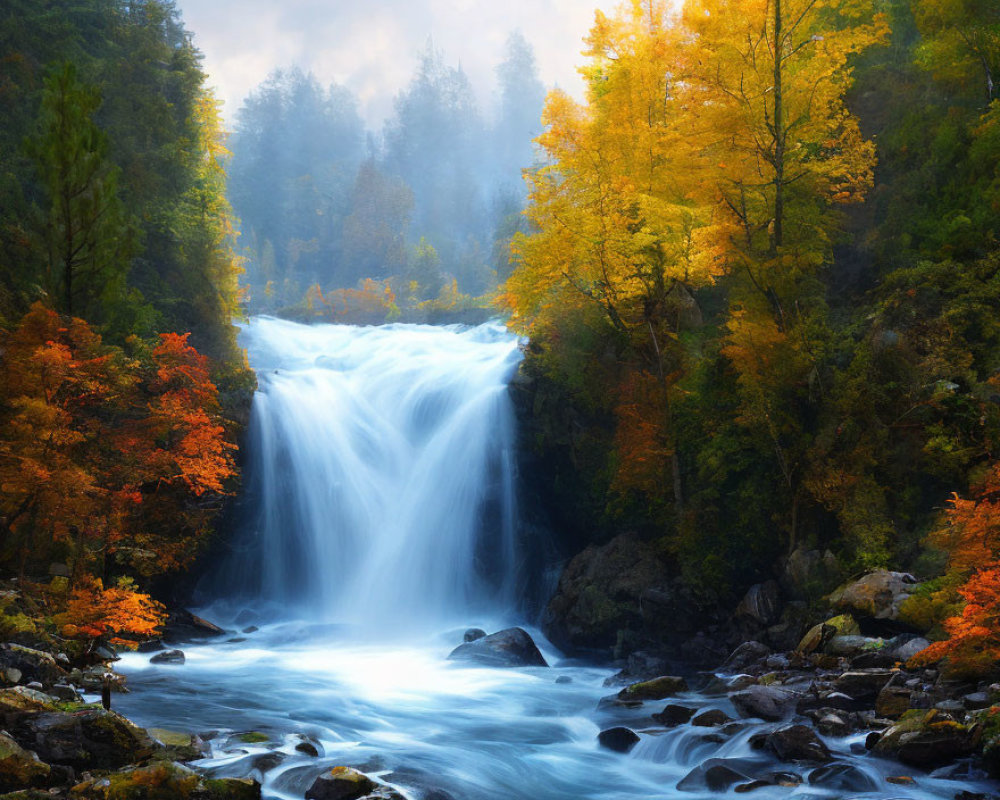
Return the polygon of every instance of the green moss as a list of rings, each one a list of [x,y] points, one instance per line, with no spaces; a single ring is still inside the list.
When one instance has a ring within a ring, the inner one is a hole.
[[[270,741],[270,737],[266,734],[258,731],[253,731],[237,734],[234,738],[239,741],[244,743],[251,744],[264,743]]]

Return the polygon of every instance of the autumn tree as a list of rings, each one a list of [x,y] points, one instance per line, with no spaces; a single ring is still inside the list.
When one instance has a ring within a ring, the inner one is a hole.
[[[693,302],[690,289],[710,283],[720,270],[706,259],[695,264],[692,247],[702,218],[700,209],[690,201],[691,153],[681,120],[683,113],[673,79],[680,39],[679,31],[670,25],[669,4],[652,1],[631,3],[612,19],[599,12],[587,41],[589,64],[582,71],[588,82],[587,104],[583,107],[558,90],[549,95],[543,120],[547,127],[538,140],[549,162],[528,175],[531,189],[528,217],[539,232],[514,239],[515,270],[507,282],[505,300],[517,326],[543,328],[554,316],[575,307],[596,306],[638,370],[645,372],[657,390],[642,392],[649,438],[641,442],[631,435],[619,440],[622,462],[650,459],[663,463],[678,506],[682,505],[682,488],[670,430],[669,394],[680,368],[680,354],[675,345],[682,321]],[[621,402],[631,405],[637,378],[624,377]],[[626,466],[622,476],[634,472]]]
[[[828,334],[820,269],[829,263],[839,220],[836,207],[861,201],[872,184],[876,146],[862,136],[857,118],[847,109],[845,96],[853,81],[851,58],[884,39],[888,28],[870,0],[847,0],[833,3],[820,0],[691,0],[684,7],[683,23],[691,38],[683,53],[682,89],[704,171],[695,192],[712,211],[709,223],[698,232],[697,259],[724,265],[732,277],[727,340],[723,350],[738,374],[743,422],[759,433],[779,469],[789,510],[786,520],[790,550],[795,546],[802,476],[809,439],[799,411],[822,394]]]
[[[136,341],[131,355],[103,343],[83,320],[61,316],[37,303],[6,342],[0,379],[0,560],[26,575],[54,560],[70,564],[72,589],[99,594],[108,602],[128,596],[114,594],[116,577],[148,577],[184,567],[194,557],[234,473],[232,446],[219,417],[218,392],[209,377],[209,361],[188,344],[186,335],[167,334],[149,351]],[[109,589],[93,589],[93,580],[105,581]]]
[[[938,75],[952,83],[963,84],[968,75],[979,75],[978,84],[984,88],[980,95],[987,104],[1000,97],[1000,88],[997,84],[1000,79],[1000,7],[991,0],[915,0],[914,11],[918,25],[926,37],[921,49],[922,62]]]

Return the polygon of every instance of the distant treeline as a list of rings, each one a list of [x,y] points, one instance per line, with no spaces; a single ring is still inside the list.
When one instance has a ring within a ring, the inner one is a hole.
[[[275,72],[249,96],[238,113],[231,143],[230,197],[240,221],[251,310],[272,312],[316,302],[316,292],[360,289],[367,278],[390,288],[394,307],[411,308],[426,301],[454,302],[441,294],[480,296],[492,290],[509,274],[509,244],[514,234],[527,229],[522,213],[526,192],[521,172],[534,162],[532,139],[541,132],[541,113],[545,92],[537,74],[533,51],[520,33],[513,33],[508,39],[505,58],[497,68],[497,108],[489,118],[479,108],[465,72],[447,65],[442,54],[429,45],[421,56],[412,82],[396,97],[394,113],[381,132],[367,131],[358,113],[355,97],[342,86],[323,87],[311,76],[296,70]]]

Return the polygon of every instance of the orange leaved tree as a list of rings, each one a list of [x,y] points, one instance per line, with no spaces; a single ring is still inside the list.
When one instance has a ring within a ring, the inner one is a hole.
[[[992,465],[970,500],[955,495],[947,512],[945,526],[932,536],[932,541],[949,552],[949,575],[956,582],[965,581],[957,591],[964,603],[961,615],[948,618],[943,625],[950,638],[933,644],[915,656],[912,663],[916,665],[944,660],[947,673],[958,676],[976,676],[995,671],[1000,660],[1000,461]]]

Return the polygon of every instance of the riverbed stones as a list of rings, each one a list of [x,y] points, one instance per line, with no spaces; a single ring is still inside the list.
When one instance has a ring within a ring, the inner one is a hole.
[[[872,744],[873,751],[880,755],[897,758],[905,764],[927,768],[944,765],[958,758],[972,754],[975,749],[974,732],[937,711],[910,710],[903,715],[901,719],[881,734]]]
[[[743,671],[755,663],[767,658],[771,653],[771,649],[765,644],[755,641],[747,641],[738,646],[729,656],[722,666],[725,671],[734,673]]]
[[[689,690],[688,684],[684,678],[677,676],[668,676],[664,675],[645,681],[634,683],[622,689],[618,694],[619,699],[635,701],[661,700]]]
[[[654,720],[668,728],[671,728],[688,723],[696,713],[696,709],[674,704],[669,704],[660,712],[651,715]]]
[[[472,642],[487,636],[487,632],[479,628],[469,628],[464,632],[463,641],[466,643]]]
[[[521,628],[514,627],[464,643],[453,650],[448,659],[470,661],[493,667],[512,667],[533,666],[548,667],[547,663],[528,633]]]
[[[46,712],[24,716],[10,732],[22,746],[35,751],[42,760],[51,764],[61,764],[82,770],[91,769],[117,769],[149,758],[157,751],[157,745],[145,730],[113,711],[97,708],[87,708],[74,712]]]
[[[835,762],[815,769],[808,776],[808,784],[836,792],[863,793],[878,790],[879,784],[870,776],[854,765],[842,762]]]
[[[5,733],[0,732],[0,791],[10,791],[43,785],[50,774],[50,767],[41,761],[35,753],[24,749],[13,739]]]
[[[601,746],[612,751],[622,753],[627,753],[640,741],[640,737],[633,731],[627,727],[617,726],[600,732],[598,736],[598,741]]]
[[[185,655],[183,651],[175,649],[176,650],[168,650],[157,653],[150,658],[150,664],[181,665],[185,663]]]
[[[709,709],[697,715],[690,721],[692,726],[699,727],[715,727],[729,723],[733,720],[724,712],[718,709]]]
[[[827,747],[807,725],[796,724],[782,727],[766,735],[762,744],[778,758],[783,761],[800,761],[820,763],[827,763],[833,760],[831,753]]]
[[[882,688],[875,701],[875,711],[878,716],[896,720],[909,710],[912,691],[906,687],[894,686],[889,685]]]
[[[770,721],[779,721],[791,714],[800,695],[798,692],[775,686],[755,685],[729,695],[730,699],[740,716],[749,718],[754,717]]]
[[[750,767],[745,760],[739,759],[711,758],[694,768],[682,779],[678,783],[676,787],[679,791],[702,792],[707,790],[711,792],[724,792],[734,785],[748,782],[752,780]]]
[[[338,766],[318,776],[305,794],[306,800],[357,800],[372,792],[377,788],[377,784],[366,775],[354,769],[343,766]]]
[[[893,677],[895,672],[887,670],[858,670],[843,673],[834,682],[835,690],[843,693],[856,700],[874,700]]]

